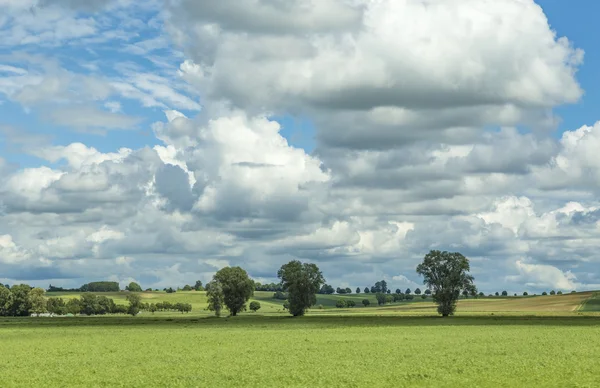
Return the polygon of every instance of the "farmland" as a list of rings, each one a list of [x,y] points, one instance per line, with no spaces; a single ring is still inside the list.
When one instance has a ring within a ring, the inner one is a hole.
[[[596,362],[600,355],[600,321],[594,317],[579,316],[561,317],[525,317],[459,316],[448,319],[434,317],[362,316],[309,316],[298,318],[244,315],[235,318],[149,317],[116,317],[56,319],[11,318],[0,321],[2,357],[0,371],[3,387],[32,386],[123,386],[132,387],[155,386],[186,387],[229,386],[313,386],[340,386],[359,387],[374,385],[383,387],[402,386],[464,386],[466,381],[472,386],[575,386],[597,386]]]
[[[194,308],[191,314],[165,313],[145,313],[135,317],[123,316],[52,318],[0,318],[0,346],[3,350],[0,372],[3,387],[125,386],[130,387],[155,386],[186,387],[230,386],[312,386],[340,386],[359,387],[373,385],[384,387],[409,386],[419,387],[472,385],[484,387],[509,386],[597,386],[596,362],[600,355],[600,315],[579,306],[597,306],[593,293],[530,297],[504,297],[460,300],[456,317],[436,318],[433,302],[420,299],[378,307],[339,309],[333,308],[336,299],[350,296],[320,295],[317,302],[324,308],[310,310],[306,317],[292,318],[282,310],[282,300],[272,299],[273,293],[257,291],[252,300],[258,300],[262,306],[258,313],[246,312],[237,317],[225,318],[208,317],[204,292],[179,292],[171,294],[152,292],[142,294],[145,300],[191,303]],[[119,303],[125,303],[124,293],[105,293]],[[62,294],[63,298],[79,296],[75,294]],[[366,295],[353,296],[362,300]]]

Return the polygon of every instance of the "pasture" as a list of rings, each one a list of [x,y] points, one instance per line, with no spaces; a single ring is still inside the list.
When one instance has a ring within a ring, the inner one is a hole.
[[[435,317],[319,315],[298,318],[243,315],[235,318],[161,317],[105,317],[40,319],[24,318],[8,318],[0,320],[0,345],[3,355],[0,365],[0,379],[3,387],[68,387],[72,386],[117,387],[145,387],[149,386],[180,387],[305,387],[309,386],[384,387],[460,387],[464,386],[497,387],[543,386],[548,387],[598,387],[597,361],[600,357],[600,320],[593,316],[545,317],[470,316],[462,315],[446,319]]]

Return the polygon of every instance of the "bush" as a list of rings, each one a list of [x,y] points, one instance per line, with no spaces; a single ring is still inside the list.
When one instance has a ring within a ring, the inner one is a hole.
[[[280,300],[285,300],[287,299],[287,295],[284,293],[280,291],[278,291],[273,294],[273,298]]]
[[[355,307],[356,305],[355,301],[353,300],[347,300],[346,302],[346,306],[349,307]]]
[[[368,299],[364,299],[363,298],[362,303],[364,306],[364,307],[368,307],[370,305],[370,301]]]
[[[252,301],[249,305],[249,309],[254,312],[258,311],[261,307],[260,303],[256,301]]]
[[[319,304],[318,307],[318,309],[322,309],[320,310],[324,309],[324,306],[321,304]]]
[[[421,296],[422,299],[427,299],[427,295],[424,294],[422,295]]]
[[[343,300],[341,299],[336,302],[336,307],[339,308],[345,308],[346,306],[346,302]]]

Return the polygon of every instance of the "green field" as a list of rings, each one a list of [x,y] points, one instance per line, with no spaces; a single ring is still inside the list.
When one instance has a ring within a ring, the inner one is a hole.
[[[253,299],[260,301],[263,307],[258,313],[246,312],[237,317],[221,318],[209,317],[204,292],[179,292],[172,294],[154,292],[142,294],[146,300],[192,303],[194,310],[189,314],[171,313],[144,313],[136,317],[122,316],[35,318],[0,318],[0,387],[7,387],[304,387],[314,386],[353,387],[519,387],[532,386],[555,387],[596,387],[600,385],[596,362],[600,357],[600,313],[593,311],[599,294],[583,293],[552,296],[468,299],[459,301],[457,316],[448,318],[436,317],[434,303],[420,299],[379,307],[340,309],[333,307],[338,298],[362,300],[365,296],[318,296],[323,309],[311,309],[306,317],[293,318],[281,309],[282,301],[274,299],[271,292],[257,292]],[[125,304],[125,293],[105,294]],[[77,297],[77,294],[63,294],[62,297]]]
[[[598,387],[597,361],[600,357],[600,321],[595,317],[455,317],[448,319],[429,317],[330,316],[296,317],[241,316],[234,318],[181,318],[119,317],[42,319],[18,318],[0,320],[2,359],[0,363],[0,379],[3,387],[54,387],[83,386],[106,387],[224,387],[233,386],[256,387],[308,386],[385,387],[460,387],[464,386],[495,387],[541,386],[546,387]]]

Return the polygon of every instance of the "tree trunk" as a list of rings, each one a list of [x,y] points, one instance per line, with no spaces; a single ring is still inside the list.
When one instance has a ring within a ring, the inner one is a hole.
[[[442,317],[447,317],[450,315],[448,314],[443,314]]]
[[[238,315],[237,314],[234,310],[231,315],[234,316]]]

